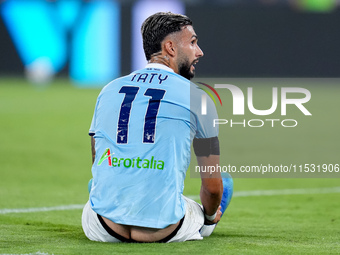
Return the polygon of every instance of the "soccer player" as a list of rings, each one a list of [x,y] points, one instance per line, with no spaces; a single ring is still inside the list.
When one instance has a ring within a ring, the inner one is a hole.
[[[98,97],[90,130],[93,159],[92,173],[93,177],[90,187],[90,198],[83,210],[82,224],[85,234],[90,240],[106,242],[179,242],[189,240],[198,240],[211,234],[229,203],[233,190],[231,178],[222,179],[220,173],[201,173],[202,184],[200,193],[201,205],[183,195],[184,181],[191,157],[190,149],[192,142],[200,168],[219,165],[219,147],[217,127],[213,127],[213,119],[218,117],[212,100],[207,102],[208,115],[200,114],[202,90],[189,81],[195,74],[195,66],[203,53],[197,43],[198,39],[192,25],[192,21],[186,16],[172,13],[156,13],[146,19],[142,26],[143,46],[148,63],[145,68],[113,81],[103,88]]]

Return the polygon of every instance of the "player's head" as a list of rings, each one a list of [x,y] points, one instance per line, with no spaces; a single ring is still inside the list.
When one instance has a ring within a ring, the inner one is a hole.
[[[146,58],[148,61],[153,57],[162,54],[162,50],[164,50],[163,54],[168,60],[170,57],[175,66],[175,72],[190,80],[194,75],[195,69],[193,65],[197,63],[199,57],[203,56],[203,53],[197,44],[197,36],[192,26],[192,21],[187,16],[179,14],[174,14],[170,12],[160,12],[152,15],[146,19],[142,25],[141,29],[143,40],[143,45]]]

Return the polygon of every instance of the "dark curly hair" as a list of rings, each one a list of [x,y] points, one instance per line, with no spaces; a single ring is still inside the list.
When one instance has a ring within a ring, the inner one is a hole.
[[[150,16],[146,19],[142,25],[141,29],[143,41],[143,46],[145,54],[147,60],[150,60],[152,54],[159,52],[161,49],[161,43],[167,35],[176,32],[180,31],[183,26],[192,25],[192,21],[187,16],[179,14],[175,14],[170,12],[159,12]]]

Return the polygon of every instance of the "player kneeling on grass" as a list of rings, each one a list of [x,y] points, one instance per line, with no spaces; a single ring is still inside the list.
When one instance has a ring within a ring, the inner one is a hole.
[[[183,195],[184,181],[190,161],[190,149],[192,141],[200,168],[219,165],[219,152],[218,129],[212,125],[213,119],[218,118],[215,107],[212,101],[207,102],[208,115],[200,115],[200,101],[203,91],[189,81],[194,76],[196,63],[203,54],[197,43],[197,38],[190,19],[183,15],[168,13],[156,13],[145,20],[142,26],[143,46],[148,63],[145,68],[113,81],[103,88],[98,97],[90,129],[93,159],[92,173],[93,177],[89,185],[90,197],[83,210],[82,224],[85,234],[90,240],[106,242],[179,242],[189,240],[198,240],[210,235],[230,202],[233,189],[232,178],[221,178],[220,173],[201,173],[202,182],[200,195],[202,206]]]

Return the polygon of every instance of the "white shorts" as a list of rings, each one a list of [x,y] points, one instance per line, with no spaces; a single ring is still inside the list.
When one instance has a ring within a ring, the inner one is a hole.
[[[188,198],[183,196],[186,201],[186,209],[185,216],[179,229],[176,229],[177,233],[175,235],[164,242],[183,242],[189,240],[199,240],[203,239],[203,236],[207,236],[211,234],[216,225],[208,226],[204,225],[204,215],[203,210],[201,205],[192,200]],[[82,226],[85,234],[89,239],[93,241],[108,242],[124,242],[124,238],[123,238],[109,230],[107,231],[99,219],[97,213],[93,211],[88,201],[83,209],[82,220]]]

